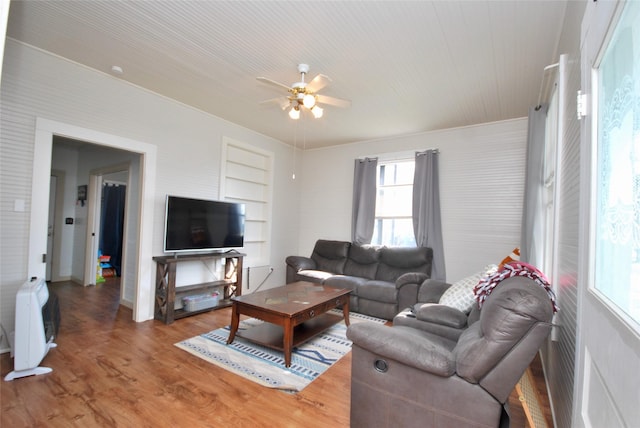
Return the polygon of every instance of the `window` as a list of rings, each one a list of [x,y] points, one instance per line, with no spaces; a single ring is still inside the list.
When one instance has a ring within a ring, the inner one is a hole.
[[[629,2],[602,59],[598,72],[597,91],[597,117],[595,235],[595,288],[620,310],[636,321],[640,323],[640,97],[636,89],[640,83],[640,2]]]
[[[406,247],[415,246],[415,241],[412,218],[412,199],[414,171],[414,159],[389,162],[380,162],[378,166],[378,178],[374,232],[371,244],[393,246],[402,246]]]

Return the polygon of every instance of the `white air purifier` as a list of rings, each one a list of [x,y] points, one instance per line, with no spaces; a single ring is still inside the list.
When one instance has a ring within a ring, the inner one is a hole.
[[[45,331],[42,309],[49,298],[49,292],[44,279],[33,278],[19,287],[16,298],[15,330],[13,340],[14,370],[5,376],[4,381],[10,381],[17,378],[48,373],[53,369],[39,366],[49,349],[56,347],[53,336],[47,341]]]

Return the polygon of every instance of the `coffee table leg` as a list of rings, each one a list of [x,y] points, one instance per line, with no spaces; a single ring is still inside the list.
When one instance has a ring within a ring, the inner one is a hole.
[[[350,309],[350,300],[348,294],[345,302],[342,307],[343,311],[343,315],[346,327],[350,325],[349,315]]]
[[[283,327],[283,347],[285,358],[285,367],[290,367],[291,363],[291,358],[293,339],[293,324],[291,318],[286,318]]]
[[[232,308],[232,316],[230,330],[229,339],[228,337],[227,344],[228,344],[232,343],[234,339],[239,326],[240,315],[237,308],[237,304],[233,301]]]

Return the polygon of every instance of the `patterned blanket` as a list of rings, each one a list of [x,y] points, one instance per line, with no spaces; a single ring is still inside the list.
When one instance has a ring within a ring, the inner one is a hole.
[[[551,301],[553,308],[555,314],[559,309],[556,303],[556,297],[547,278],[542,272],[532,265],[519,261],[514,261],[504,265],[502,269],[498,270],[495,274],[490,275],[480,280],[478,284],[474,287],[474,295],[478,303],[480,309],[484,302],[496,286],[500,284],[503,280],[516,276],[522,276],[530,278],[539,285],[543,287],[547,293]]]

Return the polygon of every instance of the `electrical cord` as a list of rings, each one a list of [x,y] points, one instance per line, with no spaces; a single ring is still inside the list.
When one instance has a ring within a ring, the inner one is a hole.
[[[255,293],[256,292],[264,285],[266,281],[269,277],[274,271],[274,269],[273,267],[269,267],[269,271],[265,277],[253,292]],[[248,268],[247,271],[248,279],[247,283],[249,284],[250,278],[249,274],[250,270],[250,268]]]

